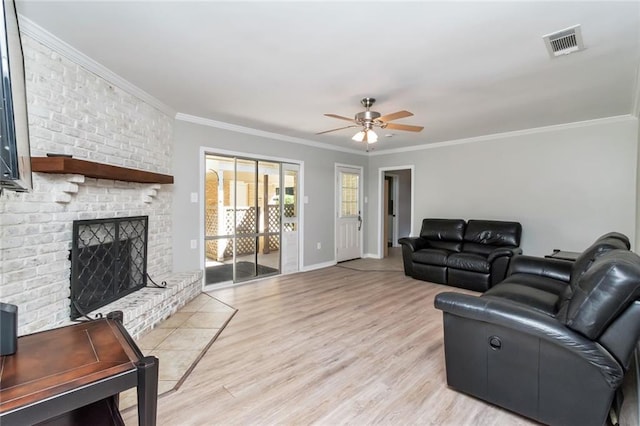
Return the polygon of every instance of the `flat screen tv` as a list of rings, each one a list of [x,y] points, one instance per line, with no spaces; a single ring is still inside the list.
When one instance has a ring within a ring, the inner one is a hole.
[[[30,152],[26,97],[24,65],[22,47],[15,4],[13,0],[0,0],[0,44],[1,62],[0,73],[2,80],[0,88],[0,190],[29,191],[32,186]]]

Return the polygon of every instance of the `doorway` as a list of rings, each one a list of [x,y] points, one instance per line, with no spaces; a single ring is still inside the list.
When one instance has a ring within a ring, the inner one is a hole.
[[[388,257],[388,247],[398,247],[398,239],[413,235],[414,191],[413,187],[414,177],[414,166],[399,166],[379,168],[379,203],[378,252],[380,258]]]
[[[336,217],[335,229],[336,261],[340,262],[362,257],[362,226],[363,222],[362,217],[362,168],[358,167],[341,165],[336,165],[335,173],[336,175]]]
[[[387,257],[389,248],[397,246],[398,234],[398,217],[396,213],[399,187],[399,176],[391,173],[392,172],[385,172],[383,210],[384,208],[383,219],[383,239],[385,235],[387,240],[383,242],[383,257]]]
[[[285,265],[287,272],[297,270],[298,234],[298,165],[231,156],[205,154],[205,183],[204,187],[205,221],[205,285],[216,285],[241,282],[265,276],[279,274]],[[283,241],[283,226],[286,226],[286,241]],[[291,253],[296,253],[294,263]]]

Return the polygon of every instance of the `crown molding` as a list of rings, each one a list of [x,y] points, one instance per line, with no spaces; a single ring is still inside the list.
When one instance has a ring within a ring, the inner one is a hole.
[[[366,156],[377,156],[445,147],[463,144],[481,142],[542,133],[578,128],[587,126],[632,121],[638,119],[631,115],[623,115],[583,121],[541,127],[474,137],[419,145],[415,146],[393,149],[387,149],[378,151],[364,152],[300,138],[283,135],[205,118],[182,113],[176,113],[176,120],[188,122],[235,132],[293,143],[301,144],[318,148],[331,150]]]
[[[317,142],[301,138],[293,137],[280,134],[232,124],[205,118],[182,113],[177,113],[175,117],[178,120],[216,128],[240,133],[292,143],[300,144],[317,148],[337,151],[366,156],[367,153],[349,148],[345,148],[324,143]]]
[[[530,135],[555,131],[559,131],[596,125],[635,121],[636,117],[629,115],[622,115],[589,120],[527,129],[468,138],[438,142],[416,146],[393,149],[369,153],[370,156],[376,156],[407,152],[438,148],[463,144],[496,140],[514,137]]]
[[[34,22],[19,13],[19,18],[20,32],[28,36],[51,49],[75,63],[121,89],[154,107],[170,117],[174,117],[176,113],[174,109],[159,100],[115,73],[103,65],[99,63],[52,34]]]

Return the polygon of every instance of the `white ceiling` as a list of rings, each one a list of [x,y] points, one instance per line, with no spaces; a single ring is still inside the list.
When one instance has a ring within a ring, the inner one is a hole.
[[[358,101],[367,95],[379,99],[373,109],[383,114],[405,109],[416,115],[396,122],[426,127],[420,134],[393,131],[393,138],[382,138],[375,148],[382,150],[614,116],[632,114],[638,91],[638,69],[640,62],[640,2],[583,1],[561,2],[342,2],[82,1],[18,1],[17,11],[57,37],[181,113],[348,148],[360,148],[351,138],[354,128],[318,136],[314,133],[349,124],[323,115],[328,112],[350,117],[363,109]],[[554,59],[549,58],[541,36],[581,23],[586,51]]]

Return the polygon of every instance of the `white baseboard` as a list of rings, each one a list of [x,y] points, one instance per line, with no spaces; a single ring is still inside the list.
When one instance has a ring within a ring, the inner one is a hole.
[[[324,268],[334,266],[338,263],[334,260],[332,261],[324,262],[310,265],[306,265],[301,268],[300,271],[302,272],[306,272]]]
[[[364,254],[363,254],[362,258],[367,258],[380,259],[383,258],[378,255],[379,254],[370,253],[366,253]]]

